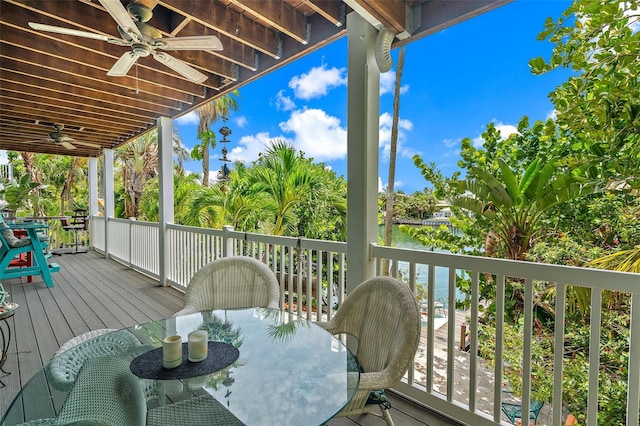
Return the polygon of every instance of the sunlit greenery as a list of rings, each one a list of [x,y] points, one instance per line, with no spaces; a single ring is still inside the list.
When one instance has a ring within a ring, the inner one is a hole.
[[[577,0],[561,17],[548,19],[539,38],[555,44],[550,59],[534,58],[530,63],[533,73],[545,73],[561,67],[572,68],[576,73],[550,95],[557,112],[555,118],[530,124],[526,116],[519,122],[517,134],[501,135],[491,123],[483,135],[483,146],[475,147],[469,138],[461,142],[460,171],[449,177],[443,176],[436,166],[415,158],[415,162],[439,199],[449,201],[454,215],[452,222],[462,231],[462,235],[452,235],[447,228],[432,230],[407,227],[402,228],[429,246],[479,255],[576,266],[605,268],[633,272],[640,272],[640,215],[638,197],[640,158],[638,151],[640,123],[640,94],[638,57],[640,53],[640,36],[637,18],[640,14],[637,1]],[[563,405],[582,425],[586,420],[590,319],[596,307],[591,307],[589,288],[568,287],[564,348],[554,348],[553,337],[555,322],[555,284],[535,281],[534,286],[534,339],[532,351],[532,396],[547,403],[551,399],[553,350],[564,350]],[[630,312],[629,295],[617,292],[603,292],[599,377],[598,422],[602,424],[625,424]],[[507,278],[504,347],[506,379],[517,395],[522,392],[522,282],[516,278]],[[495,286],[490,277],[481,276],[480,291],[485,305],[480,330],[480,353],[491,362],[495,345],[494,312]],[[469,294],[469,282],[460,276],[457,285],[462,292]]]

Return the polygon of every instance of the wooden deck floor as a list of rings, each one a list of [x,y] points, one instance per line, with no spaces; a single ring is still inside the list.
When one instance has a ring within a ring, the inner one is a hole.
[[[54,256],[54,261],[61,266],[61,271],[54,274],[55,286],[48,289],[39,277],[34,277],[33,283],[27,283],[25,278],[9,280],[2,283],[10,296],[9,300],[20,305],[14,316],[8,319],[12,334],[7,361],[3,368],[12,374],[6,375],[0,374],[0,379],[6,386],[0,389],[0,414],[4,412],[20,389],[53,355],[60,346],[69,339],[90,330],[102,328],[120,328],[168,317],[180,309],[183,302],[183,294],[174,288],[159,287],[157,281],[129,269],[117,262],[108,260],[94,252],[71,255]],[[438,426],[453,424],[401,398],[391,395],[392,405],[392,416],[397,426],[422,425]],[[328,426],[385,425],[384,421],[373,416],[364,416],[340,418],[329,421]]]

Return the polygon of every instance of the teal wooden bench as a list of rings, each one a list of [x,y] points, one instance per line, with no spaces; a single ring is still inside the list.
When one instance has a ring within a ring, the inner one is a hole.
[[[41,276],[47,287],[53,287],[54,283],[51,274],[60,270],[60,266],[55,263],[48,264],[44,251],[47,247],[48,238],[38,233],[49,228],[45,224],[33,222],[14,224],[9,225],[0,217],[0,243],[2,244],[0,248],[0,280],[38,275]],[[30,266],[11,266],[11,262],[18,256],[31,252],[33,264]],[[15,229],[21,229],[26,230],[28,237],[20,239],[15,236],[13,230]]]

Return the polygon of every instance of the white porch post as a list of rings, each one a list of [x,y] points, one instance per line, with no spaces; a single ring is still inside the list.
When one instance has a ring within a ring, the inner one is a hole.
[[[348,51],[348,150],[347,181],[348,185],[347,240],[348,263],[346,289],[348,294],[361,282],[375,275],[375,264],[369,255],[369,244],[377,242],[377,210],[379,131],[379,90],[380,72],[375,61],[374,50],[375,41],[378,30],[356,13],[350,13],[347,17]]]
[[[88,159],[88,175],[89,197],[88,203],[89,211],[89,217],[98,215],[98,160],[95,156]]]
[[[104,247],[105,253],[105,257],[109,259],[109,219],[114,217],[115,202],[114,185],[114,149],[104,149],[104,155],[103,180],[105,189],[104,202],[105,234]]]
[[[98,215],[98,160],[95,156],[88,159],[88,174],[89,200],[88,200],[89,218],[91,218]],[[89,225],[92,226],[96,222],[90,220]]]
[[[174,200],[172,143],[173,133],[173,120],[167,117],[160,117],[157,122],[158,133],[159,173],[159,277],[160,285],[164,286],[168,285],[167,278],[170,252],[167,235],[167,224],[174,223]]]

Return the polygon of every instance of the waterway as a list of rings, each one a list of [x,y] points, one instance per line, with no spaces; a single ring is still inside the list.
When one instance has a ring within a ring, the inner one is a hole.
[[[393,225],[392,238],[392,247],[426,251],[433,251],[430,247],[425,246],[419,241],[408,235],[401,232],[398,225]],[[443,303],[445,307],[449,299],[448,282],[448,268],[440,267],[435,267],[435,301]],[[422,285],[426,290],[428,279],[428,268],[424,265],[417,265],[417,276],[416,281],[418,285]],[[409,266],[407,262],[400,262],[399,268],[403,276],[408,276]],[[379,236],[382,240],[384,232],[384,226],[380,225],[378,229]],[[463,300],[463,295],[456,289],[456,299]],[[435,250],[442,252],[448,252],[444,250]]]

